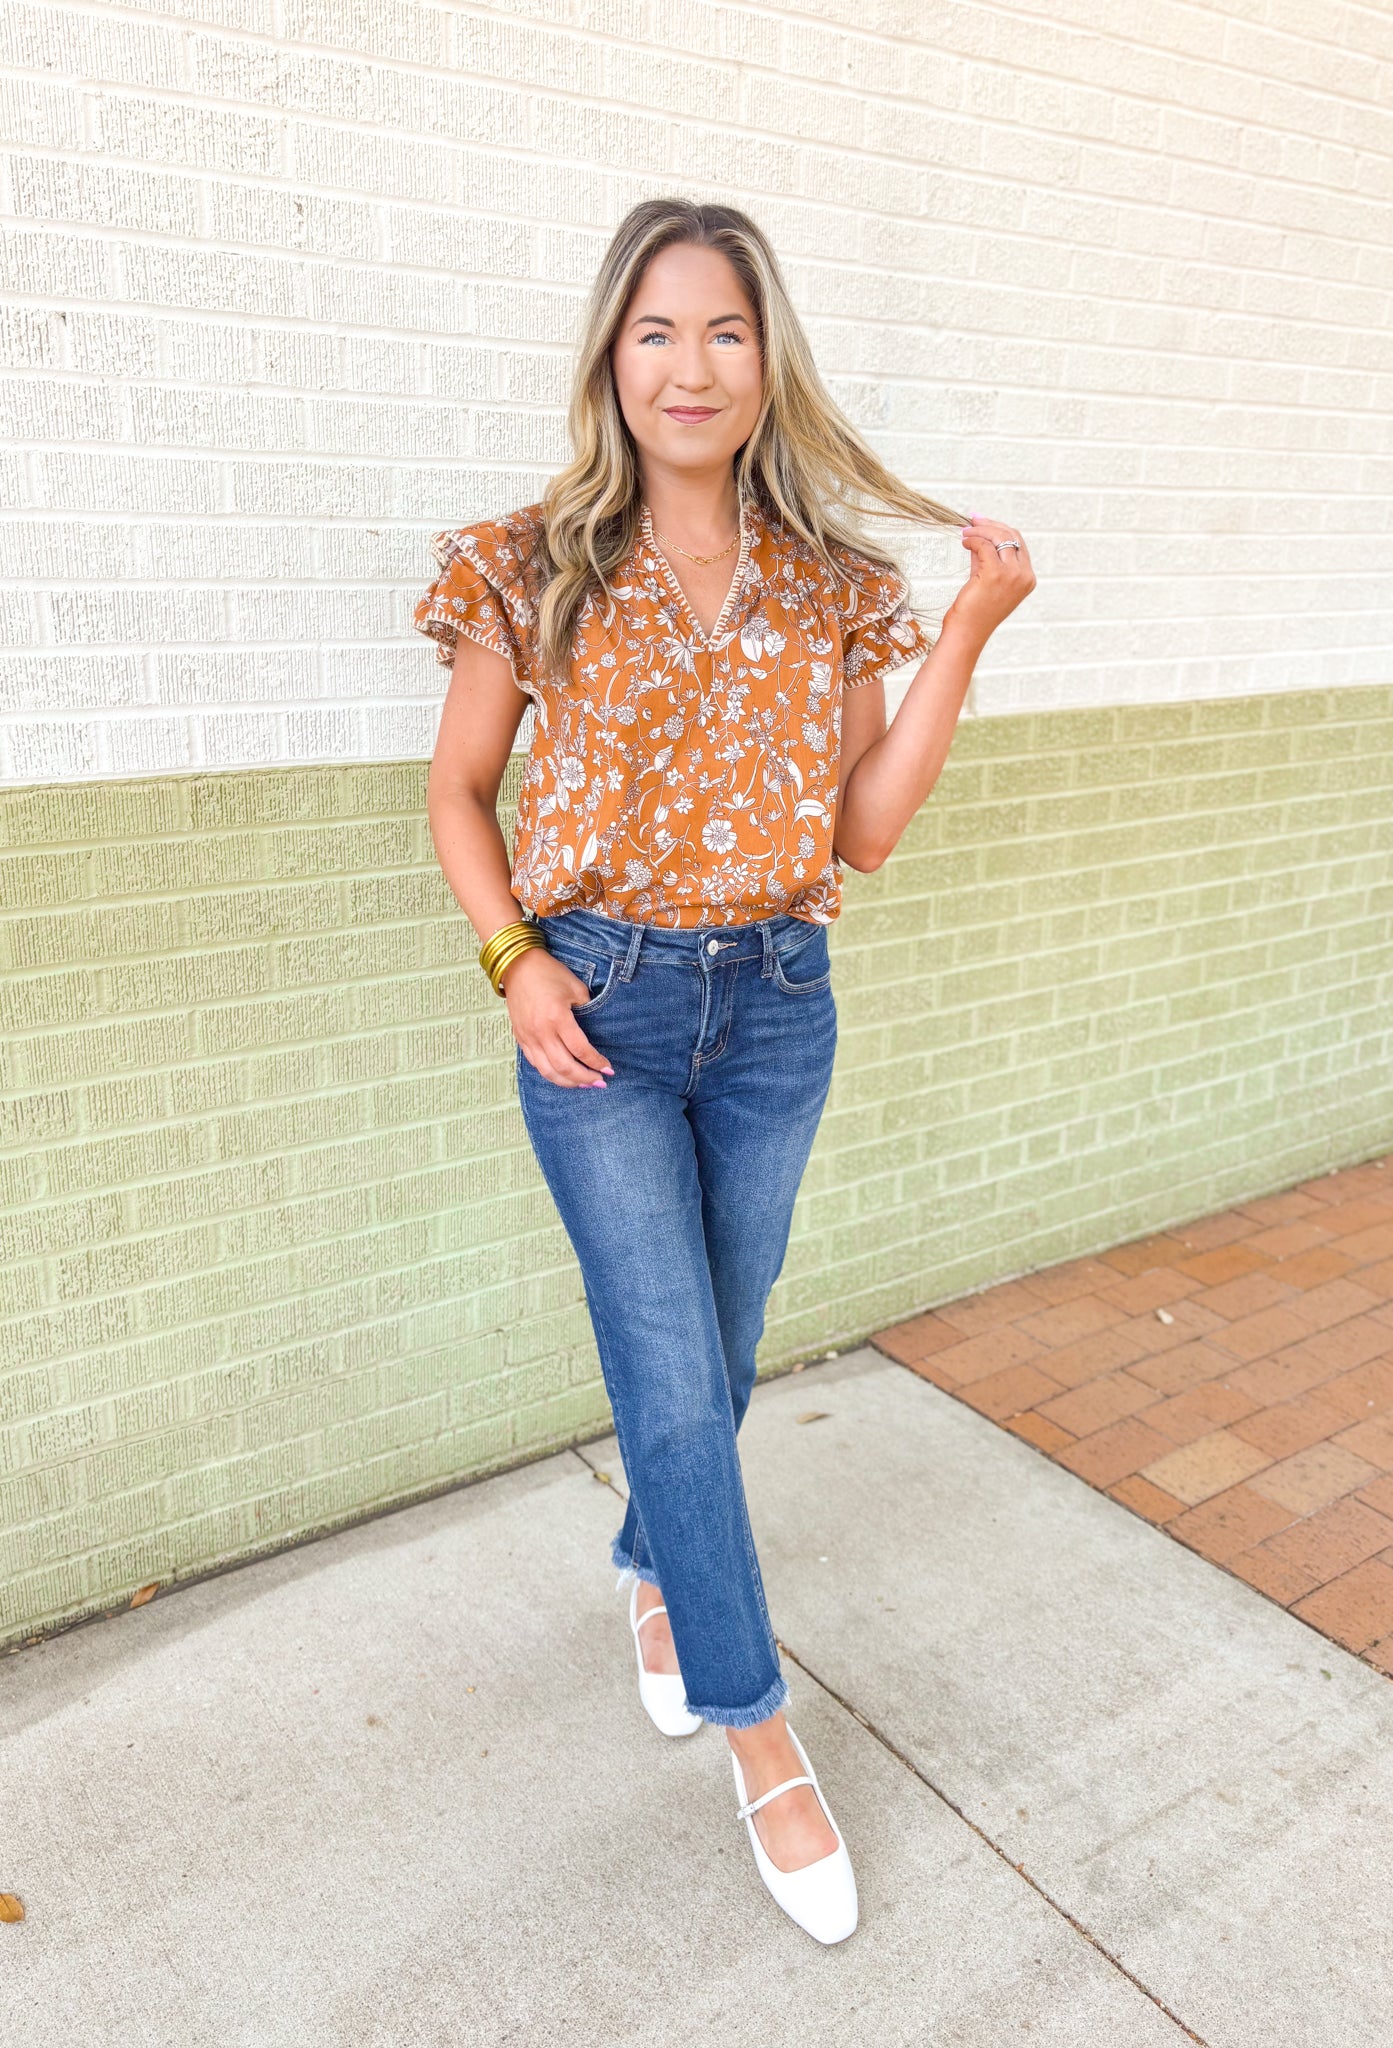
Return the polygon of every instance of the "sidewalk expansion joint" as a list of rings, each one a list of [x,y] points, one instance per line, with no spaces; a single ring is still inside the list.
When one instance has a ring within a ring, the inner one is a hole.
[[[1197,2048],[1209,2048],[1209,2044],[1027,1870],[1023,1863],[1017,1862],[957,1802],[851,1702],[835,1690],[780,1638],[779,1648],[789,1661],[841,1708],[979,1838],[992,1853],[1031,1888],[1043,1902],[1120,1975],[1140,1993]]]

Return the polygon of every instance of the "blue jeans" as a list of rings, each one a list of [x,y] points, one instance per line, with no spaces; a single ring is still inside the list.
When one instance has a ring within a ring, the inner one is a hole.
[[[611,1552],[616,1565],[661,1586],[690,1710],[726,1727],[749,1727],[779,1710],[787,1697],[749,1521],[735,1440],[752,1390],[767,1298],[783,1262],[794,1202],[830,1084],[837,1030],[825,927],[785,915],[742,925],[667,930],[579,910],[540,919],[549,947],[593,992],[572,1014],[615,1070],[605,1089],[551,1084],[517,1051],[518,1094],[530,1140],[578,1259],[629,1488],[628,1508]]]

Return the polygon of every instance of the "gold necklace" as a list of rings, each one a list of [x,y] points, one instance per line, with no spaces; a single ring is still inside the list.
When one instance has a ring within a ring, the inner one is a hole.
[[[670,548],[699,565],[708,565],[728,555],[738,544],[741,537],[739,530],[733,539],[721,549],[713,554],[703,555],[695,554],[671,541],[653,526],[650,512],[649,517],[649,527],[654,537],[665,550]]]

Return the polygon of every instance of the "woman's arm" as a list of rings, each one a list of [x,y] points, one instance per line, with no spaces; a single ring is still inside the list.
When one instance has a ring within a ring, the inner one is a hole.
[[[523,915],[512,893],[509,857],[497,816],[498,795],[513,743],[527,704],[504,657],[460,636],[427,783],[427,813],[436,853],[448,884],[482,941]],[[514,1036],[531,1064],[549,1080],[564,1086],[604,1085],[598,1076],[613,1070],[575,1022],[571,1008],[590,999],[586,984],[546,950],[535,948],[524,953],[505,971],[504,992]]]
[[[978,657],[992,631],[1036,586],[1025,544],[1000,554],[995,542],[1022,538],[1013,527],[977,518],[961,537],[972,558],[969,578],[945,615],[937,642],[914,676],[887,731],[883,687],[879,682],[843,693],[840,786],[834,841],[836,854],[853,869],[870,872],[883,864],[940,776]]]

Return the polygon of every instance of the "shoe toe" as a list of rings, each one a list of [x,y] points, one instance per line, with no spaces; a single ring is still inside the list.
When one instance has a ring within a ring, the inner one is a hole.
[[[841,1867],[822,1874],[816,1891],[794,1901],[794,1916],[807,1933],[824,1945],[833,1945],[848,1938],[856,1930],[859,1916],[858,1896],[849,1860],[843,1849],[835,1860]]]
[[[688,1736],[702,1727],[701,1717],[692,1713],[686,1703],[684,1685],[678,1675],[644,1672],[641,1677],[639,1690],[641,1701],[651,1720],[664,1735],[675,1737]]]

